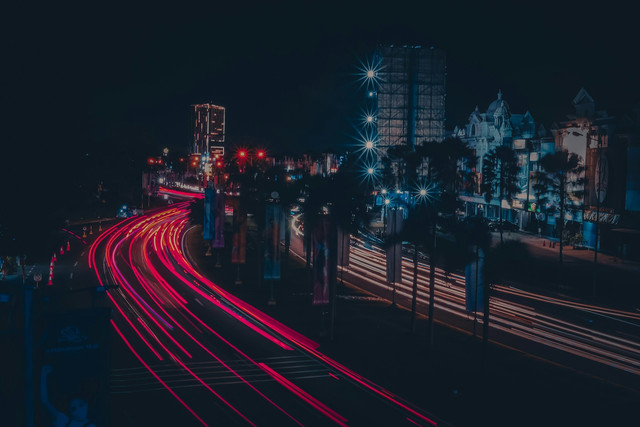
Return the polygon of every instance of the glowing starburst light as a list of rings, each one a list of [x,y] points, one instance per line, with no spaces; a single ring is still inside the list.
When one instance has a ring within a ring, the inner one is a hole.
[[[364,61],[360,61],[358,68],[358,79],[360,82],[360,87],[366,86],[367,90],[375,89],[380,82],[381,78],[381,58],[377,56],[373,56],[375,57],[367,59]]]
[[[423,182],[417,185],[415,192],[416,202],[429,202],[436,198],[438,194],[437,186],[432,182]]]

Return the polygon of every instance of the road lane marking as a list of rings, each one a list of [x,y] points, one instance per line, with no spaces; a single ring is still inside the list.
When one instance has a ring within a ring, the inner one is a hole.
[[[204,307],[204,304],[197,298],[195,298],[195,301],[199,304]]]

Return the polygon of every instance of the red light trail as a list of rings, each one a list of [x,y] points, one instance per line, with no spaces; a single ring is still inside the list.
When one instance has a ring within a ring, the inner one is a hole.
[[[415,419],[437,426],[426,414],[319,352],[317,343],[267,315],[221,288],[198,272],[189,258],[185,240],[188,229],[188,202],[177,202],[172,207],[144,216],[129,218],[108,229],[99,236],[89,250],[89,266],[93,269],[100,284],[110,283],[119,285],[118,290],[106,292],[116,311],[112,323],[119,336],[150,373],[201,423],[207,425],[206,412],[179,395],[180,391],[162,378],[162,373],[153,370],[149,361],[168,360],[180,367],[204,389],[213,396],[217,404],[230,410],[234,417],[249,425],[259,424],[255,408],[264,407],[280,418],[296,425],[307,425],[306,418],[322,416],[340,425],[348,425],[348,419],[359,414],[345,416],[330,406],[341,404],[331,392],[323,397],[334,403],[323,401],[306,389],[305,382],[297,382],[279,367],[261,362],[262,354],[299,353],[326,366],[325,374],[330,384],[340,387],[350,383],[363,387],[385,401],[391,412],[405,412],[399,419],[415,423]],[[208,383],[206,378],[190,367],[192,361],[214,360],[248,389],[240,397],[226,389]],[[266,374],[273,382],[283,388],[273,395],[273,387],[253,382],[224,360],[229,351]],[[161,192],[176,197],[203,197],[200,195],[161,187]],[[217,321],[205,320],[198,305],[204,306],[203,300],[216,319],[227,319],[221,324]],[[229,335],[229,321],[236,322],[232,330],[242,332],[242,339]],[[304,402],[311,414],[304,413],[291,399]],[[257,343],[246,349],[246,339]],[[335,381],[337,374],[350,381]]]

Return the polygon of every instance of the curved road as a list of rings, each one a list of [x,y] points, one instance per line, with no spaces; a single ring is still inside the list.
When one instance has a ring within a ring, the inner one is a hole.
[[[89,264],[101,285],[120,285],[106,294],[115,308],[111,326],[144,368],[133,368],[112,382],[112,390],[151,392],[161,389],[171,394],[189,413],[190,419],[181,420],[180,425],[339,425],[428,426],[445,424],[416,407],[374,384],[319,352],[317,344],[233,296],[200,274],[194,267],[184,249],[184,237],[188,228],[188,202],[179,202],[166,209],[145,216],[130,218],[104,232],[89,249]],[[174,197],[195,195],[173,193]]]

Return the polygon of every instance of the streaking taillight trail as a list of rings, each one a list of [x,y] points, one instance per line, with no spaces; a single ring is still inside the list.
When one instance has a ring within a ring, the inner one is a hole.
[[[155,360],[172,360],[241,420],[253,426],[257,420],[251,419],[186,364],[181,358],[192,359],[193,345],[206,356],[216,361],[261,399],[297,425],[305,424],[235,370],[218,355],[216,349],[193,334],[207,331],[253,366],[257,367],[297,398],[336,424],[349,425],[348,419],[324,403],[273,367],[256,360],[202,319],[189,308],[190,300],[182,296],[176,284],[182,284],[194,294],[221,310],[244,327],[279,347],[283,351],[300,351],[327,366],[327,376],[337,380],[339,375],[368,390],[404,411],[411,423],[425,422],[432,426],[438,424],[413,406],[321,353],[316,342],[279,322],[218,286],[199,272],[187,256],[184,239],[187,232],[188,202],[181,202],[149,215],[127,219],[106,230],[98,237],[89,250],[89,265],[94,271],[101,287],[106,279],[120,286],[117,292],[107,293],[118,314],[112,321],[115,331],[150,373],[191,413],[203,424],[207,425],[206,420],[154,371],[139,350],[134,350],[129,334],[148,350]],[[190,194],[162,187],[161,192],[177,197],[186,197]],[[100,258],[104,259],[104,266],[97,262]]]

